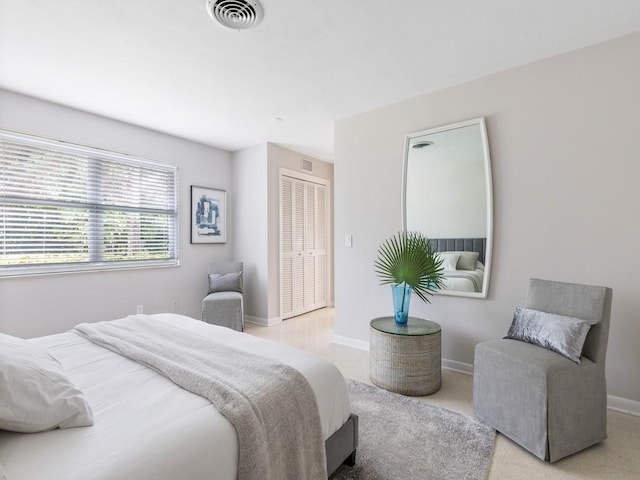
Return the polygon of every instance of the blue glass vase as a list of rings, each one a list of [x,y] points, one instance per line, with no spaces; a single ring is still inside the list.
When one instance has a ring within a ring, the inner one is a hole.
[[[412,289],[412,287],[403,283],[401,284],[391,284],[394,307],[395,319],[396,324],[401,325],[406,325],[408,321],[409,306]]]

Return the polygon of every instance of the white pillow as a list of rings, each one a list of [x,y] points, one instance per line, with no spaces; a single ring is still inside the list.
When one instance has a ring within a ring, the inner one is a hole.
[[[455,268],[458,270],[474,270],[477,262],[479,258],[479,252],[463,251],[450,251],[448,252],[441,252],[440,255],[444,254],[453,255],[458,255],[457,267]]]
[[[471,252],[467,251],[465,252],[460,252],[460,257],[458,261],[457,268],[460,270],[474,270],[479,257],[479,252]]]
[[[3,469],[1,463],[0,465],[0,480],[7,480],[7,477]]]
[[[0,429],[28,433],[50,430],[57,427],[66,428],[93,425],[93,417],[91,409],[80,390],[68,379],[61,364],[42,348],[23,339],[0,333]]]
[[[445,271],[452,271],[457,269],[457,264],[460,256],[459,253],[453,252],[439,252],[438,255],[442,262],[442,266]]]

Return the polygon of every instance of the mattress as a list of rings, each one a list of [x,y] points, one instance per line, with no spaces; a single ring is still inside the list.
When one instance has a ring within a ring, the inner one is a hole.
[[[172,478],[235,480],[237,471],[237,438],[234,428],[207,400],[182,389],[164,377],[146,367],[96,345],[70,332],[30,340],[42,346],[63,365],[69,378],[83,391],[93,411],[95,423],[92,427],[83,427],[29,434],[0,431],[0,461],[9,480],[53,479],[78,480],[134,478],[138,480]],[[282,362],[300,371],[308,381],[315,395],[319,409],[323,436],[326,440],[348,420],[350,406],[343,377],[335,366],[310,353],[175,314],[151,315],[156,320],[170,323],[230,346]]]

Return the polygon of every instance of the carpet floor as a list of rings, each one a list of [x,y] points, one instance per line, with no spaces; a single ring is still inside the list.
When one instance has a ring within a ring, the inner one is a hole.
[[[496,436],[495,430],[474,418],[469,417],[373,386],[347,379],[347,386],[353,412],[359,416],[359,442],[355,467],[342,466],[332,475],[331,480],[483,480],[487,477]]]

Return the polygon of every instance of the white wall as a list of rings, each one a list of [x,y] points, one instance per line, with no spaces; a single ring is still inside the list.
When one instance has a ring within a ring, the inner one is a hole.
[[[410,313],[437,321],[443,326],[443,358],[472,365],[475,343],[505,336],[515,307],[524,303],[529,277],[611,286],[614,291],[607,366],[609,395],[640,402],[640,314],[638,273],[640,269],[638,207],[640,203],[638,130],[640,123],[640,34],[633,35],[525,66],[336,122],[335,183],[335,225],[336,335],[368,342],[368,321],[374,317],[391,313],[389,286],[379,286],[372,267],[379,243],[401,228],[401,183],[404,134],[482,116],[486,117],[492,159],[494,187],[494,251],[489,296],[486,300],[438,296],[429,305],[416,301]],[[346,234],[353,234],[353,248],[345,248],[339,240]],[[372,199],[376,200],[376,209],[371,209]]]
[[[230,191],[228,197],[229,230],[226,245],[191,245],[189,221],[190,211],[190,185],[215,187],[229,191],[231,184],[231,154],[225,151],[13,93],[0,90],[0,127],[54,138],[76,143],[153,159],[179,166],[180,267],[50,275],[18,278],[0,278],[0,331],[23,337],[39,336],[64,331],[80,322],[115,319],[136,312],[136,305],[144,305],[145,314],[172,310],[174,300],[178,302],[178,312],[197,318],[201,316],[201,301],[207,290],[207,266],[210,261],[230,259],[233,241],[234,193]]]
[[[481,158],[473,162],[440,161],[420,162],[411,165],[407,177],[407,220],[407,229],[421,231],[431,238],[463,238],[486,237],[487,227],[485,173],[483,159]]]
[[[268,310],[268,300],[269,282],[267,237],[268,231],[267,214],[268,210],[267,199],[267,144],[262,144],[234,152],[232,165],[233,177],[233,188],[236,198],[236,214],[234,234],[235,241],[233,253],[236,260],[244,262],[244,306],[246,319],[260,323],[266,323],[269,317]]]
[[[422,135],[413,140],[412,144],[418,141],[431,141],[431,145],[425,148],[409,148],[407,154],[408,158],[406,170],[406,220],[407,229],[421,231],[431,238],[478,238],[487,236],[486,185],[482,135],[478,124],[465,127]]]

